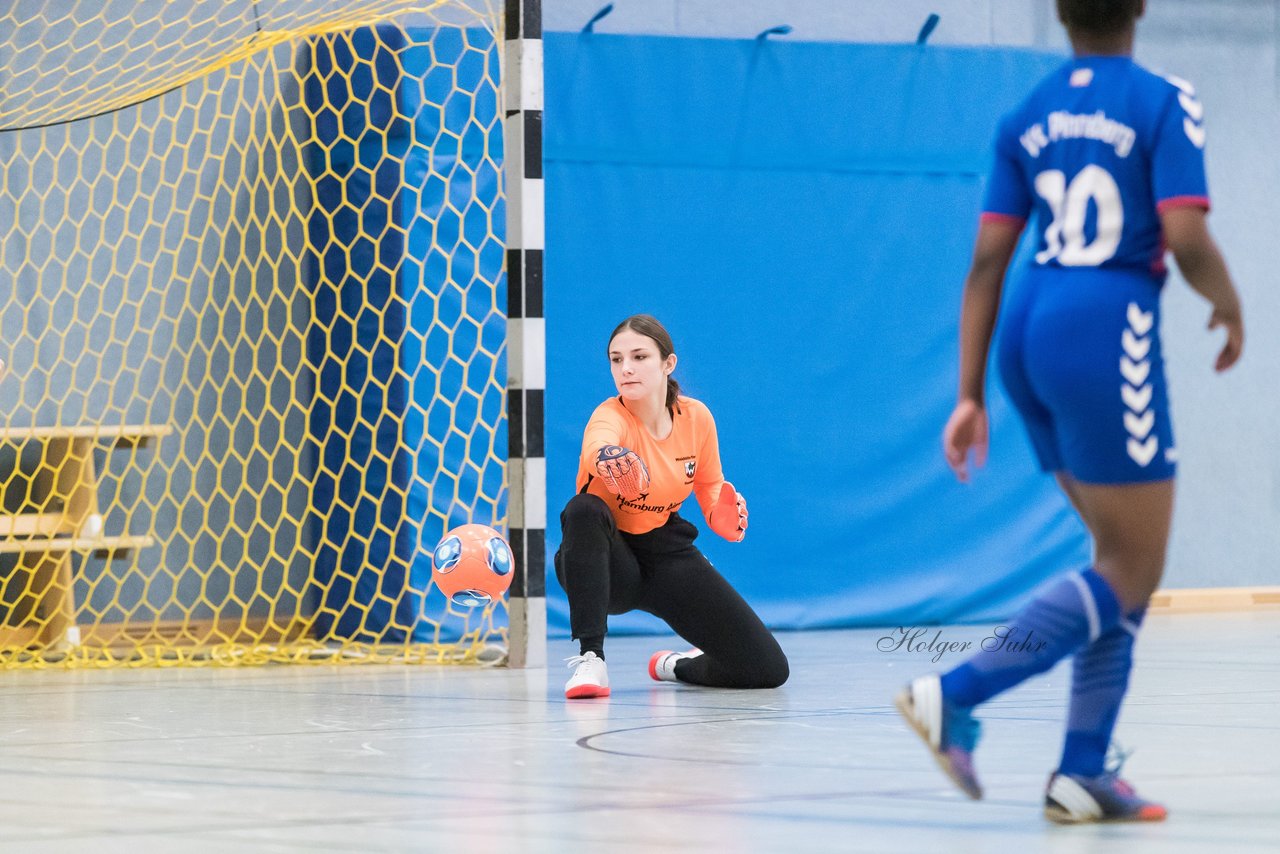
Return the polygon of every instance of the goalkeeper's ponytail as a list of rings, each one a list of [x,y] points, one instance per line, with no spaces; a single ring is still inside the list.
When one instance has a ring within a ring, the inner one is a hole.
[[[627,318],[618,325],[609,336],[608,341],[610,345],[614,338],[625,329],[629,329],[654,341],[658,349],[660,358],[664,360],[674,352],[674,345],[670,334],[656,318],[647,314],[637,314]],[[680,393],[679,383],[672,376],[668,375],[667,384],[666,406],[670,408],[675,407]],[[606,356],[609,349],[606,345]]]
[[[675,407],[680,391],[679,383],[672,377],[668,375],[667,382],[667,390],[666,405],[669,409]]]

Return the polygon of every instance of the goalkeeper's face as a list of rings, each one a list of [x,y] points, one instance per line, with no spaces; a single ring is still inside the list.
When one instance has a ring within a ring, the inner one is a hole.
[[[625,400],[638,401],[654,398],[660,406],[666,399],[667,377],[675,367],[676,357],[673,353],[662,359],[657,343],[652,339],[630,329],[623,329],[610,343],[608,351],[612,375],[618,391]]]

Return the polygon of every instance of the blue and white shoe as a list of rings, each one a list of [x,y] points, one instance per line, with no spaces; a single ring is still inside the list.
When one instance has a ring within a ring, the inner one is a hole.
[[[1132,785],[1120,778],[1119,773],[1128,753],[1120,751],[1112,767],[1102,774],[1092,777],[1055,772],[1051,775],[1046,790],[1044,810],[1046,819],[1061,824],[1116,822],[1157,822],[1167,819],[1167,810],[1163,805],[1142,799]]]
[[[973,766],[973,753],[980,735],[980,723],[965,709],[952,706],[943,699],[939,676],[932,674],[912,680],[895,698],[895,706],[908,724],[925,743],[941,768],[962,792],[972,800],[982,799],[983,792]]]

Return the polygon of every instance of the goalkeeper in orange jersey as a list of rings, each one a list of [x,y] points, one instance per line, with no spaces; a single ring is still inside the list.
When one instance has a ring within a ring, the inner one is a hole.
[[[651,657],[648,671],[655,680],[734,688],[775,688],[787,680],[790,667],[780,645],[751,608],[693,544],[699,530],[676,512],[693,492],[712,531],[732,542],[743,541],[748,519],[745,499],[723,478],[715,423],[705,404],[681,394],[672,374],[676,364],[671,337],[658,320],[646,314],[625,319],[610,335],[607,352],[618,395],[597,406],[585,429],[577,479],[577,492],[561,514],[562,544],[554,559],[557,576],[568,596],[572,634],[580,643],[580,654],[569,659],[574,672],[564,691],[569,699],[608,696],[610,691],[603,649],[608,616],[639,609],[660,617],[696,649],[686,653],[661,651]]]

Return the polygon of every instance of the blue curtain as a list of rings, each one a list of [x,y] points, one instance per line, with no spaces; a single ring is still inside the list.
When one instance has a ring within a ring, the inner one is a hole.
[[[595,405],[614,392],[603,353],[609,331],[628,313],[653,312],[672,330],[680,360],[676,378],[716,414],[726,474],[750,500],[751,528],[745,543],[731,546],[707,531],[699,541],[710,558],[774,628],[805,628],[982,621],[1005,615],[1042,580],[1089,561],[1085,532],[1050,479],[1036,470],[1022,429],[993,376],[989,403],[993,427],[990,463],[968,487],[955,483],[940,454],[940,432],[954,402],[959,302],[996,120],[1062,58],[1019,50],[739,41],[552,33],[546,38],[548,603],[552,634],[568,635],[567,607],[549,561],[559,542],[558,512],[571,495],[582,428]],[[655,619],[636,614],[610,618],[613,633],[663,630]],[[683,513],[707,530],[693,499]]]

